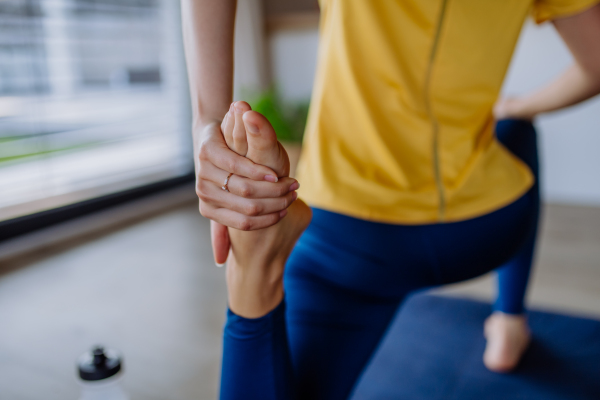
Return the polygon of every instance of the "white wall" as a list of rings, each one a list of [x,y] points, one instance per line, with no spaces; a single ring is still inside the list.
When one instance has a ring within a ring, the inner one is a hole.
[[[236,19],[235,32],[235,50],[234,54],[235,60],[234,67],[234,100],[246,100],[243,95],[249,92],[251,93],[266,89],[268,78],[268,64],[266,60],[266,41],[264,29],[264,21],[261,0],[238,0]]]
[[[600,206],[600,97],[569,109],[540,117],[537,122],[540,135],[540,154],[542,162],[542,187],[544,198],[547,202],[590,205]],[[550,23],[538,27],[531,23],[527,23],[520,40],[503,89],[505,93],[517,95],[536,88],[550,80],[571,64],[571,57]],[[318,34],[316,29],[278,32],[269,38],[273,77],[287,99],[304,99],[310,96],[316,61]]]
[[[269,50],[272,58],[271,63],[271,67],[274,81],[286,100],[305,100],[310,98],[315,72],[319,34],[317,29],[302,29],[298,30],[284,31],[277,32],[269,37]]]

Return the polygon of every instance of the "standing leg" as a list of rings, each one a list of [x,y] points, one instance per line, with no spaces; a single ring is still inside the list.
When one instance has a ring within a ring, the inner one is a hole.
[[[525,316],[524,301],[533,260],[540,212],[539,171],[536,137],[536,131],[530,123],[523,121],[504,120],[498,123],[496,129],[498,138],[507,148],[528,165],[535,177],[535,184],[530,190],[530,195],[535,200],[534,214],[535,222],[523,247],[512,259],[497,269],[498,289],[498,295],[494,307],[494,313],[486,320],[485,333],[488,341],[484,355],[484,363],[490,370],[498,372],[506,372],[515,368],[528,345],[530,340],[530,334]]]
[[[498,296],[495,306],[495,310],[510,314],[522,314],[524,310],[524,299],[533,259],[539,221],[540,205],[539,172],[537,143],[535,130],[529,122],[507,120],[498,122],[496,130],[498,138],[507,148],[528,165],[535,177],[535,182],[530,190],[530,194],[536,200],[535,217],[536,221],[523,248],[514,258],[498,269]]]
[[[349,398],[362,373],[375,352],[396,313],[400,303],[400,299],[389,299],[362,294],[337,285],[296,267],[295,263],[313,262],[303,255],[296,253],[286,268],[286,294],[288,301],[287,325],[295,382],[297,400],[343,400]]]

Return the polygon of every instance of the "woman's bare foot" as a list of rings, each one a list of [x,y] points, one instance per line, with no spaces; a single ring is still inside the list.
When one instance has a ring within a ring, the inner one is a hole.
[[[519,363],[531,340],[531,334],[528,326],[526,317],[523,315],[513,315],[500,312],[495,312],[486,319],[484,327],[484,334],[487,340],[486,348],[483,357],[484,364],[490,370],[494,372],[504,373],[512,371]]]
[[[232,247],[227,269],[227,280],[229,296],[229,307],[234,313],[247,318],[256,318],[266,314],[277,306],[283,297],[283,289],[282,278],[285,264],[297,240],[308,225],[312,216],[310,208],[300,200],[296,200],[283,212],[288,214],[275,225],[264,229],[252,231],[243,231],[229,228]],[[278,173],[280,178],[289,175],[289,161],[286,152],[277,140],[276,135],[269,121],[259,113],[252,111],[246,102],[236,102],[229,112],[223,127],[224,136],[232,149],[259,164],[268,166]],[[238,113],[232,116],[232,110],[235,114],[236,106],[240,108]]]

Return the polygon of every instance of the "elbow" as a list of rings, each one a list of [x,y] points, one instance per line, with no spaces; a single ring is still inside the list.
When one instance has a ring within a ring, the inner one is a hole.
[[[583,74],[585,75],[588,87],[593,96],[600,94],[600,59],[598,65],[580,66]]]

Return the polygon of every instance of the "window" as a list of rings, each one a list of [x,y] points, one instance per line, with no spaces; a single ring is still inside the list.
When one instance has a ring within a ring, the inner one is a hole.
[[[9,219],[188,174],[192,171],[188,94],[181,39],[178,2],[174,0],[1,0],[0,5],[0,221]]]

